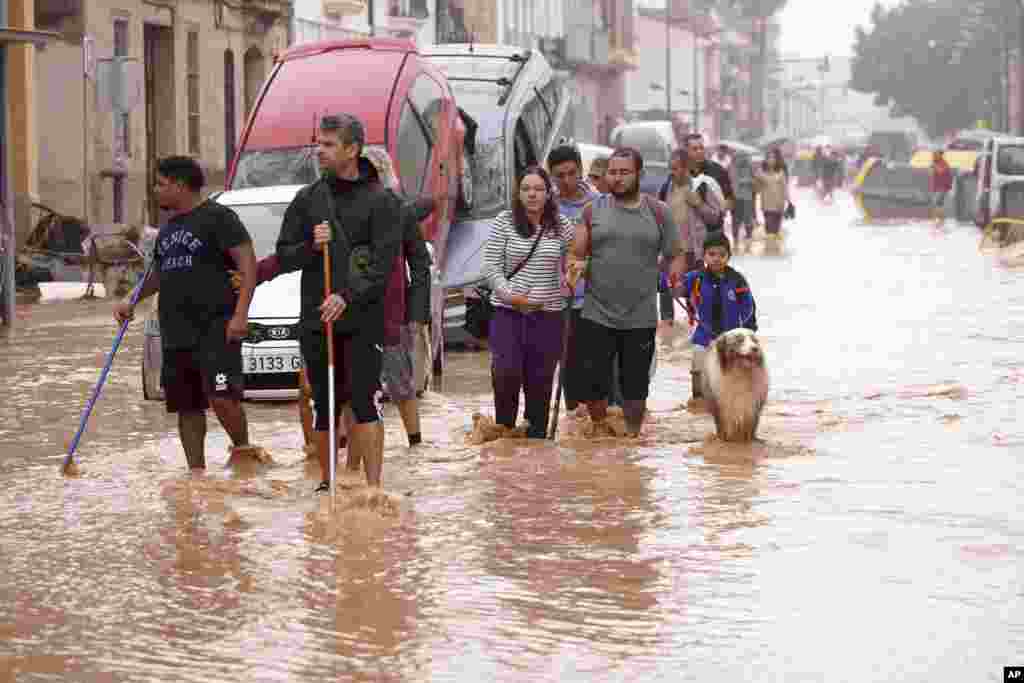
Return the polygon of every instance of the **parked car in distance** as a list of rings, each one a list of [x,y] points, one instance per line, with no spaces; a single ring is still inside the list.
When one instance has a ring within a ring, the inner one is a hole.
[[[977,195],[975,220],[977,225],[983,228],[996,218],[1024,218],[1024,137],[999,136],[991,138],[985,143],[984,150],[978,157],[979,175],[977,186]]]
[[[866,142],[867,146],[877,151],[883,160],[904,163],[908,163],[919,144],[918,136],[909,130],[875,130],[870,133]]]

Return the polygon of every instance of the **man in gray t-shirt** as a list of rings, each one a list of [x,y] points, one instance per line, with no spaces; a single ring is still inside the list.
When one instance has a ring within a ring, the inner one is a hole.
[[[659,256],[670,263],[670,280],[675,286],[684,270],[683,249],[669,208],[655,198],[639,194],[639,183],[644,161],[636,150],[620,147],[610,158],[607,175],[611,193],[597,199],[584,209],[583,219],[576,229],[576,251],[579,258],[589,258],[586,297],[577,333],[580,343],[582,373],[590,386],[581,387],[592,420],[600,433],[607,432],[606,420],[612,359],[617,353],[622,383],[627,430],[632,437],[638,435],[645,414],[658,313],[654,305],[659,277]]]

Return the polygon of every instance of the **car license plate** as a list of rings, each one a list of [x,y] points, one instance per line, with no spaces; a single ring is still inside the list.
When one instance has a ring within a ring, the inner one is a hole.
[[[248,355],[243,357],[243,369],[246,374],[287,373],[296,372],[302,368],[301,356],[297,353],[284,353],[270,354]]]

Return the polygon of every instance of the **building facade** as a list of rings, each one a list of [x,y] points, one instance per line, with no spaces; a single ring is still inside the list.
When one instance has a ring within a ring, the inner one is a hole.
[[[15,248],[14,217],[8,180],[7,157],[7,110],[8,106],[6,86],[6,45],[6,41],[0,41],[0,324],[9,325],[13,324],[14,302],[14,286]],[[7,0],[0,0],[0,26],[7,27]]]
[[[632,0],[568,0],[565,16],[565,37],[551,58],[557,64],[560,58],[569,70],[571,80],[575,87],[575,102],[574,135],[577,140],[607,144],[612,131],[624,118],[627,106],[627,88],[628,76],[640,67],[641,55],[637,49],[635,9]]]
[[[614,125],[621,121],[626,109],[626,73],[638,67],[639,59],[633,40],[634,9],[631,0],[437,0],[437,26],[435,35],[437,43],[495,43],[520,46],[541,51],[559,75],[571,86],[574,102],[571,129],[576,141],[605,143]]]
[[[672,7],[672,15],[667,22],[664,5],[657,7],[640,6],[635,17],[636,41],[645,48],[640,53],[638,68],[626,77],[626,107],[630,118],[653,120],[673,119],[683,121],[690,130],[696,129],[714,137],[718,137],[717,101],[719,89],[719,58],[721,53],[717,48],[717,25],[712,17],[690,15],[687,8],[676,3]]]
[[[816,59],[799,59],[790,54],[782,58],[779,72],[783,109],[780,117],[781,129],[796,137],[824,134],[836,139],[853,138],[866,135],[874,128],[899,128],[916,129],[917,125],[911,118],[894,118],[887,107],[880,107],[874,104],[874,96],[870,93],[861,93],[848,88],[852,72],[852,58],[830,56],[826,63],[824,57]]]
[[[436,28],[436,0],[294,0],[291,39],[291,44],[300,44],[317,41],[349,39],[372,35],[383,35],[409,38],[419,45],[434,43]]]
[[[9,325],[13,323],[14,313],[15,258],[19,225],[28,225],[31,212],[31,203],[36,200],[36,147],[37,137],[35,96],[33,77],[37,50],[46,46],[55,35],[36,30],[33,0],[0,0],[0,324]]]
[[[157,209],[150,200],[157,158],[180,153],[198,158],[207,172],[209,192],[222,186],[240,131],[278,52],[288,47],[291,3],[277,0],[244,0],[231,4],[215,0],[179,0],[173,3],[140,0],[37,0],[36,23],[60,32],[63,39],[38,57],[35,84],[41,134],[39,142],[39,200],[57,211],[83,218],[92,224],[157,222]],[[128,111],[113,111],[109,74],[112,57],[125,64],[123,81]]]

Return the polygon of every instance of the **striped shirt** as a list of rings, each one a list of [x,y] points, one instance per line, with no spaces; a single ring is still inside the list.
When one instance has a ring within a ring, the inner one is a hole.
[[[546,231],[529,260],[510,280],[506,277],[529,255],[536,238],[536,234],[524,238],[516,231],[512,211],[507,210],[495,217],[484,251],[484,271],[492,290],[491,302],[496,306],[511,307],[506,301],[514,295],[526,295],[530,304],[540,304],[545,311],[560,311],[565,309],[566,303],[562,288],[562,274],[563,266],[574,231],[572,224],[562,214],[558,217],[560,234],[556,235]]]

